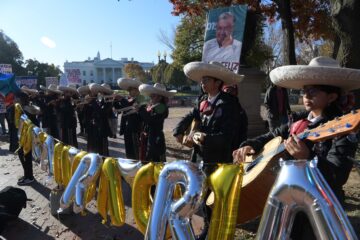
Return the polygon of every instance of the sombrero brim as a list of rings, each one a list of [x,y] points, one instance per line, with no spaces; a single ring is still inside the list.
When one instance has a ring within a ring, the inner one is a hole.
[[[58,89],[63,92],[68,92],[72,94],[73,95],[77,95],[79,94],[77,90],[73,88],[65,86],[59,86]]]
[[[36,106],[32,105],[28,105],[24,107],[24,111],[28,112],[33,115],[39,115],[41,112],[40,108]]]
[[[78,93],[83,96],[88,94],[90,93],[90,89],[88,85],[84,86],[82,86],[77,89]]]
[[[146,84],[141,84],[139,87],[140,94],[144,95],[145,96],[150,96],[151,94],[155,94],[160,95],[166,97],[171,97],[175,95],[176,93],[176,91],[174,90],[168,91],[157,88],[154,87],[154,86]]]
[[[89,88],[91,92],[95,94],[102,93],[108,95],[109,95],[113,94],[113,90],[107,88],[95,83],[93,83],[89,85]]]
[[[39,92],[37,90],[33,89],[25,88],[21,88],[21,91],[27,94],[36,94]]]
[[[201,82],[202,78],[206,76],[213,77],[219,79],[223,81],[225,85],[231,85],[240,83],[244,78],[244,75],[240,75],[233,72],[222,66],[219,66],[215,64],[206,63],[202,62],[193,62],[186,64],[184,67],[184,72],[186,76],[192,80],[199,82]]]
[[[303,65],[292,65],[288,66],[284,66],[276,68],[270,72],[270,78],[272,82],[276,85],[286,88],[297,89],[302,89],[306,85],[326,85],[335,86],[340,88],[345,91],[348,91],[360,88],[360,70],[347,68],[328,67],[324,67]]]
[[[136,88],[138,88],[142,83],[140,81],[132,79],[126,78],[119,78],[117,82],[119,87],[122,89],[126,90],[131,87]]]

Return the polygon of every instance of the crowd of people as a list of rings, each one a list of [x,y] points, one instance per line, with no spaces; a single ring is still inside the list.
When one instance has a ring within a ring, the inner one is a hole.
[[[202,165],[205,173],[209,176],[216,168],[219,163],[237,164],[245,161],[246,156],[258,153],[269,140],[278,136],[283,137],[288,159],[312,159],[317,156],[319,169],[341,203],[344,201],[344,193],[342,188],[349,176],[353,163],[349,158],[354,157],[358,142],[357,134],[341,136],[318,143],[314,143],[297,137],[298,134],[347,113],[352,103],[346,96],[347,92],[360,87],[360,70],[341,68],[335,60],[325,57],[319,57],[312,60],[308,66],[293,66],[289,68],[277,68],[269,75],[274,86],[266,94],[265,103],[270,109],[276,108],[277,112],[271,111],[273,121],[270,125],[270,132],[251,139],[246,138],[248,121],[245,109],[239,104],[237,86],[245,77],[229,70],[217,62],[192,62],[184,65],[184,72],[188,78],[200,84],[202,92],[193,108],[177,125],[173,131],[173,135],[179,143],[192,147],[191,161]],[[23,87],[16,97],[25,112],[35,125],[41,126],[48,133],[64,143],[77,147],[76,132],[78,120],[80,124],[80,132],[87,138],[87,151],[109,156],[108,138],[116,136],[111,119],[117,119],[116,113],[121,111],[120,135],[124,135],[126,158],[149,162],[166,162],[166,147],[163,129],[164,121],[169,115],[168,99],[174,95],[175,91],[167,91],[162,84],[146,85],[135,79],[121,78],[118,82],[120,88],[128,91],[129,95],[125,97],[115,93],[105,84],[101,85],[93,83],[76,89],[72,86],[57,86],[41,87],[40,91]],[[31,152],[26,154],[20,149],[17,153],[24,168],[24,177],[19,180],[18,185],[25,185],[33,182]],[[291,113],[285,89],[298,89],[302,91],[304,111]],[[307,222],[300,216],[296,225],[294,239],[302,234]],[[13,125],[9,124],[11,141],[10,148],[14,151],[16,143],[16,134]],[[210,207],[205,207],[205,226],[208,226],[211,213]],[[8,112],[14,112],[9,105]],[[313,74],[314,68],[318,74]]]

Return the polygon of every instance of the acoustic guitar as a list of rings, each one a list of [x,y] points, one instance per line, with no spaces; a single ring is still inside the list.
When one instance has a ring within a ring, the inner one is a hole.
[[[277,176],[280,167],[278,162],[279,158],[285,155],[285,149],[282,137],[276,137],[267,143],[259,154],[255,156],[248,156],[245,161],[244,168],[244,173],[241,192],[240,196],[239,211],[237,223],[241,224],[253,219],[261,215],[265,206],[268,195]],[[321,125],[315,129],[307,130],[297,135],[301,139],[306,139],[314,142],[318,142],[339,136],[345,135],[358,130],[360,123],[360,111],[357,110]],[[206,202],[207,205],[211,206],[214,201],[214,195],[212,191]]]
[[[189,141],[187,140],[188,136],[193,134],[197,129],[199,125],[199,121],[197,121],[194,119],[191,124],[189,128],[186,130],[182,139],[182,145],[186,146],[187,147],[192,148],[194,144],[192,141]]]

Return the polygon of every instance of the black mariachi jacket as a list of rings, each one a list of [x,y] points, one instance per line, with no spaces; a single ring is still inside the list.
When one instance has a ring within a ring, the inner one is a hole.
[[[120,130],[120,135],[125,135],[133,133],[140,133],[142,125],[142,120],[139,114],[138,113],[135,113],[125,116],[122,115],[121,119]],[[114,105],[115,109],[119,109],[131,106],[136,103],[137,103],[136,99],[131,98],[127,99],[124,98],[119,101],[121,102],[114,103]],[[122,114],[125,114],[131,110],[127,111]]]
[[[161,103],[146,107],[142,105],[139,109],[139,114],[144,122],[144,130],[143,132],[147,134],[146,161],[151,161],[158,162],[166,158],[162,158],[166,151],[165,139],[163,129],[164,121],[168,116],[169,113],[168,108],[165,103]]]
[[[220,91],[219,95],[212,105],[213,110],[211,114],[207,115],[200,111],[200,106],[202,102],[207,100],[208,96],[207,93],[199,97],[197,105],[181,120],[173,131],[173,136],[183,134],[190,125],[193,120],[199,121],[200,125],[197,131],[205,133],[206,135],[202,146],[194,145],[193,153],[191,158],[193,162],[197,162],[204,161],[204,163],[231,163],[232,159],[233,141],[235,141],[235,136],[238,132],[236,112],[239,111],[237,99],[226,93]]]
[[[357,139],[352,135],[344,135],[346,136],[337,137],[321,142],[317,143],[313,143],[307,140],[304,140],[305,144],[310,148],[311,154],[310,158],[317,156],[318,158],[318,165],[331,164],[337,167],[343,167],[347,169],[352,166],[352,162],[348,158],[348,156],[353,157],[355,154],[357,146]],[[251,146],[257,154],[266,143],[275,137],[280,136],[284,139],[287,139],[289,136],[289,126],[285,124],[276,129],[272,132],[269,132],[252,139],[250,139],[242,143],[240,147],[247,146]],[[335,116],[330,117],[324,117],[315,123],[311,123],[308,125],[308,129],[313,129],[326,122],[332,120]],[[293,114],[294,121],[304,119],[308,116],[308,112],[301,112]],[[291,155],[287,157],[291,160]]]

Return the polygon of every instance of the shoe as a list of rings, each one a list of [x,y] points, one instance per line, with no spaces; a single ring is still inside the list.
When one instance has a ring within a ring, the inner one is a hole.
[[[25,178],[25,176],[23,176],[19,178],[18,181],[19,182],[23,181]]]
[[[27,185],[33,182],[34,182],[34,178],[30,179],[31,178],[25,178],[21,181],[18,181],[17,185],[18,184],[20,186]]]

